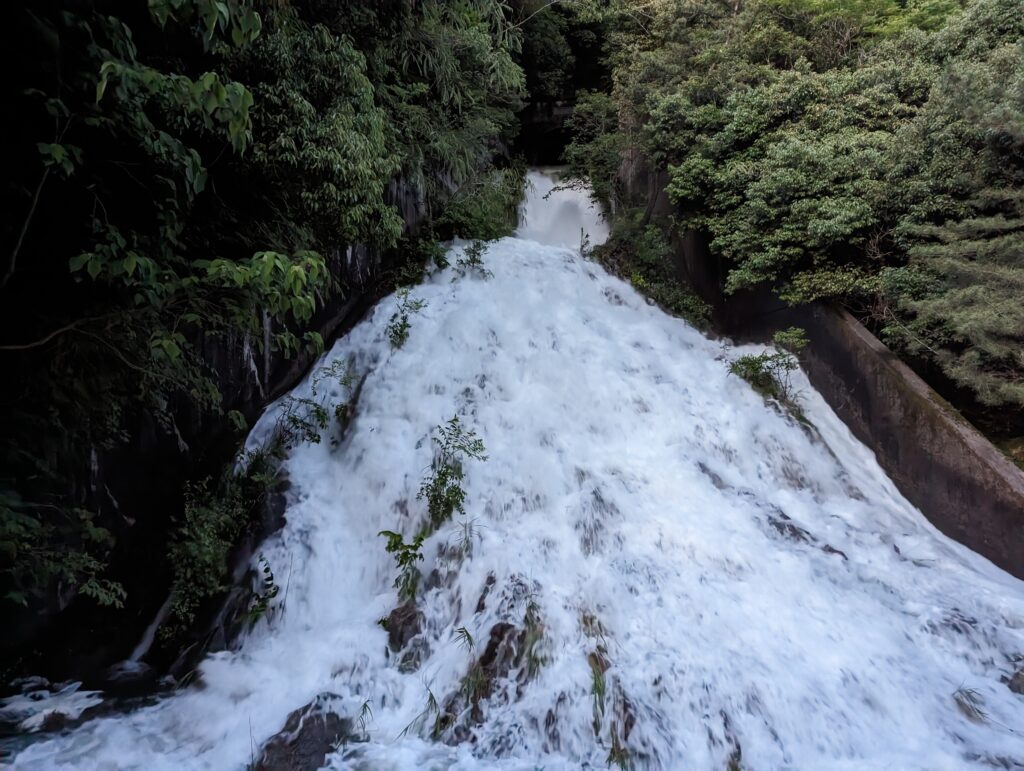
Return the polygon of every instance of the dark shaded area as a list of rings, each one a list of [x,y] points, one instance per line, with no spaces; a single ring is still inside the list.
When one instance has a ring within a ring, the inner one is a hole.
[[[262,408],[295,385],[318,356],[313,340],[330,342],[356,324],[379,298],[393,290],[401,268],[422,266],[433,242],[453,229],[443,221],[461,187],[488,175],[508,142],[518,101],[516,67],[491,21],[480,22],[486,3],[446,13],[445,5],[401,0],[336,3],[314,0],[261,4],[262,33],[247,39],[231,14],[251,13],[252,4],[225,4],[228,21],[204,38],[206,26],[187,14],[216,5],[185,3],[161,23],[160,5],[109,0],[40,0],[11,3],[3,11],[4,104],[14,116],[4,154],[3,260],[0,264],[0,354],[9,375],[0,382],[0,603],[5,635],[0,640],[0,689],[18,673],[40,673],[54,681],[74,679],[108,690],[145,688],[167,670],[184,677],[204,651],[228,646],[248,610],[247,565],[260,540],[281,525],[281,490],[255,501],[229,543],[223,593],[203,598],[192,627],[158,639],[147,655],[150,671],[112,672],[109,666],[128,657],[163,607],[177,575],[169,547],[180,534],[189,485],[208,485],[209,498]],[[209,291],[210,260],[228,263],[228,277],[266,253],[280,254],[270,292],[255,297],[227,281]],[[179,333],[174,355],[187,364],[153,373],[153,345]],[[275,313],[264,300],[292,292],[313,314]],[[432,68],[448,54],[459,61],[444,95]],[[247,92],[253,102],[240,128],[226,128],[243,108],[217,102]],[[504,67],[495,86],[479,61],[481,29],[487,61]],[[397,59],[413,50],[424,57],[404,71]],[[153,264],[157,279],[141,281],[142,261]],[[428,12],[442,19],[431,32],[421,23]],[[322,281],[311,280],[310,265],[320,268]],[[190,374],[172,383],[166,372]],[[294,281],[293,267],[310,281]],[[279,345],[290,334],[297,345]]]
[[[146,527],[138,527],[126,519],[115,533],[119,547],[111,553],[109,576],[132,588],[126,609],[98,606],[88,597],[74,596],[65,607],[46,613],[23,612],[5,631],[3,645],[5,660],[25,671],[44,672],[53,680],[82,680],[87,688],[115,689],[107,668],[130,654],[166,599],[170,578],[166,563],[166,529],[182,510],[182,480],[215,475],[238,450],[238,435],[226,421],[211,426],[197,418],[190,432],[187,452],[183,452],[176,438],[146,419],[127,445],[97,456],[92,488],[103,492],[101,511],[146,512]],[[155,671],[170,671],[177,677],[185,677],[205,652],[227,648],[240,626],[251,593],[245,588],[245,570],[260,541],[283,524],[284,492],[275,493],[263,503],[263,514],[246,530],[232,557],[233,588],[201,609],[196,624],[179,646],[163,647],[157,644],[149,657]],[[269,369],[248,367],[240,340],[234,345],[208,345],[228,404],[254,423],[266,404],[284,394],[300,381],[316,357],[309,351],[289,360],[276,356],[268,358]],[[379,298],[393,290],[389,268],[399,262],[399,255],[358,250],[349,266],[338,265],[339,277],[358,291],[329,303],[318,315],[316,326],[328,341],[342,335],[358,323]]]
[[[563,151],[572,136],[566,123],[571,115],[577,92],[589,90],[608,90],[611,86],[611,74],[605,60],[605,30],[602,23],[580,21],[570,6],[554,5],[535,13],[540,4],[533,2],[515,3],[517,13],[528,20],[523,25],[524,39],[519,61],[526,74],[527,102],[518,115],[520,130],[512,149],[513,154],[524,158],[529,165],[541,166],[563,164]]]

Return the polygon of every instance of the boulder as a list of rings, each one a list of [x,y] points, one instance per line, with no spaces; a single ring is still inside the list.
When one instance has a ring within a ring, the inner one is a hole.
[[[338,698],[336,694],[322,693],[308,705],[292,712],[288,717],[284,727],[263,746],[259,759],[254,766],[255,771],[315,771],[323,766],[328,755],[347,742],[365,740],[361,733],[356,731],[353,720],[336,713],[334,706]]]

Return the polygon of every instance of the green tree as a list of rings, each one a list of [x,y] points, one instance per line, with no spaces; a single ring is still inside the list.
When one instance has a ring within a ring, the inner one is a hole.
[[[441,220],[451,194],[470,180],[493,179],[492,158],[512,127],[523,89],[523,74],[515,61],[521,39],[504,4],[487,0],[406,3],[224,0],[159,0],[114,7],[104,0],[19,3],[8,12],[19,48],[11,48],[16,138],[4,152],[11,183],[3,188],[8,212],[1,230],[9,259],[0,267],[0,356],[14,376],[1,384],[0,499],[0,595],[22,606],[59,591],[64,604],[77,590],[109,604],[126,599],[103,569],[123,533],[145,531],[166,554],[154,564],[150,584],[182,575],[168,564],[195,542],[214,544],[205,554],[202,598],[219,586],[229,543],[252,515],[251,506],[204,504],[195,492],[203,479],[219,472],[203,449],[243,423],[221,390],[237,380],[232,357],[273,362],[323,344],[310,326],[329,298],[350,290],[336,281],[337,255],[350,245],[396,250],[405,223],[397,204],[404,197]],[[96,475],[115,453],[143,434],[178,452],[166,474],[167,509],[178,499],[181,511],[163,518],[115,508]]]

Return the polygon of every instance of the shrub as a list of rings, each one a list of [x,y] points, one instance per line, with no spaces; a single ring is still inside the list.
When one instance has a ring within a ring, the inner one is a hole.
[[[610,271],[621,276],[627,276],[635,289],[653,300],[667,312],[680,317],[699,329],[707,328],[712,310],[680,280],[672,260],[670,245],[666,236],[667,226],[663,223],[653,223],[642,227],[638,222],[639,212],[631,209],[617,219],[610,241],[592,250],[593,256]]]
[[[516,166],[477,174],[461,187],[445,205],[442,215],[438,219],[436,226],[439,230],[465,239],[484,240],[494,240],[511,234],[516,225],[518,207],[523,197],[526,178],[524,168]]]
[[[482,278],[488,278],[493,276],[493,273],[485,267],[482,260],[482,256],[485,252],[487,248],[487,243],[482,240],[475,240],[464,248],[462,256],[458,257],[457,264],[460,274],[464,276],[468,272],[472,272]]]
[[[585,183],[590,185],[594,196],[601,204],[613,211],[617,209],[625,194],[618,174],[622,153],[627,147],[626,133],[620,131],[617,105],[609,95],[598,92],[583,92],[578,95],[572,116],[567,122],[567,126],[572,132],[572,139],[565,151],[565,157],[568,168],[566,178],[569,183]]]
[[[712,257],[726,270],[726,292],[768,287],[794,305],[822,299],[846,303],[948,394],[959,388],[957,403],[1002,432],[1024,427],[1024,314],[1018,301],[1024,281],[1021,244],[1024,227],[1024,109],[1024,19],[1019,0],[876,0],[843,3],[801,0],[737,3],[695,0],[649,4],[649,18],[634,24],[628,3],[606,3],[615,27],[608,40],[614,77],[611,93],[581,99],[571,124],[575,134],[567,155],[574,172],[590,178],[598,191],[611,189],[624,156],[615,151],[623,137],[657,170],[669,174],[668,190],[681,226],[707,236]]]
[[[173,574],[171,590],[173,598],[169,619],[160,630],[161,640],[173,640],[191,625],[202,603],[225,590],[230,552],[247,526],[252,522],[267,491],[276,479],[273,460],[268,452],[255,452],[248,455],[241,471],[228,470],[216,485],[209,479],[188,484],[185,490],[185,502],[182,514],[172,534],[168,555]]]
[[[422,310],[426,305],[425,301],[410,299],[410,291],[408,287],[404,287],[398,291],[399,305],[398,309],[392,316],[386,329],[387,336],[393,348],[397,349],[402,347],[407,340],[411,329],[410,316]]]
[[[423,560],[422,545],[427,533],[422,532],[415,537],[411,543],[405,543],[402,534],[391,531],[380,531],[377,535],[386,537],[388,541],[385,548],[386,552],[394,555],[399,574],[394,583],[394,587],[398,590],[399,599],[404,602],[415,599],[417,589],[420,577],[420,572],[416,566],[418,562]]]
[[[791,373],[799,368],[798,354],[808,345],[803,329],[792,327],[774,334],[773,341],[778,350],[764,352],[756,355],[744,355],[731,363],[729,369],[730,373],[745,380],[765,398],[774,399],[793,410],[797,410],[796,397],[791,380]]]
[[[416,564],[423,560],[422,547],[424,540],[450,519],[455,511],[464,512],[465,491],[461,484],[465,477],[463,461],[468,458],[486,460],[483,443],[472,430],[465,430],[456,414],[446,424],[435,427],[432,439],[437,448],[430,472],[422,484],[416,499],[426,499],[429,519],[411,542],[406,543],[401,533],[385,530],[377,534],[388,539],[385,550],[394,556],[399,572],[394,583],[402,602],[414,600],[421,576]]]
[[[429,517],[429,531],[434,531],[450,518],[456,510],[463,514],[466,493],[462,485],[465,475],[463,463],[465,459],[486,460],[484,444],[473,431],[464,429],[457,414],[445,424],[436,427],[433,441],[437,448],[430,473],[421,486],[417,499],[426,499]]]

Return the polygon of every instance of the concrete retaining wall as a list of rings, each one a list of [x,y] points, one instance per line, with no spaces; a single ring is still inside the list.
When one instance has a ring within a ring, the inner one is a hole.
[[[722,288],[726,269],[709,253],[706,237],[692,231],[676,239],[674,246],[678,270],[711,307],[718,330],[741,339],[768,340],[773,331],[791,326],[804,327],[810,341],[802,363],[813,385],[863,443],[873,450],[879,463],[905,496],[941,530],[1019,578],[1024,578],[1024,472],[1010,461],[900,359],[845,310],[821,304],[791,309],[768,292],[745,292],[725,298]]]
[[[941,530],[1014,575],[1024,579],[1024,474],[902,361],[845,310],[821,305],[776,315],[772,325],[804,327],[811,342],[802,363],[812,383],[860,440],[873,450],[879,462],[905,496]]]

